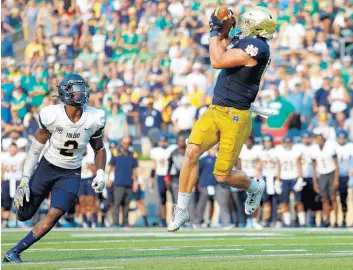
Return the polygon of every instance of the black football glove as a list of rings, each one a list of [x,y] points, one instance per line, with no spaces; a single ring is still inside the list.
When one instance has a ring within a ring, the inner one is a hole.
[[[214,10],[209,20],[210,32],[211,32],[215,31],[220,32],[223,24],[224,24],[224,20],[219,20],[216,15],[218,12],[219,8],[218,8]]]

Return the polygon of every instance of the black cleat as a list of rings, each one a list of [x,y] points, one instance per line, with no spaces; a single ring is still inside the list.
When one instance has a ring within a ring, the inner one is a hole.
[[[12,249],[10,249],[5,255],[4,259],[3,260],[4,263],[21,263],[23,262],[20,257],[20,254],[15,251]]]

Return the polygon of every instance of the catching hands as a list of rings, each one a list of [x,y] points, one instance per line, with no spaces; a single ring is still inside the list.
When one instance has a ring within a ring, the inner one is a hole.
[[[14,205],[16,209],[18,209],[24,205],[24,197],[26,198],[26,202],[29,202],[30,198],[30,191],[29,184],[29,180],[27,177],[23,177],[21,181],[19,186],[17,188],[14,199]]]

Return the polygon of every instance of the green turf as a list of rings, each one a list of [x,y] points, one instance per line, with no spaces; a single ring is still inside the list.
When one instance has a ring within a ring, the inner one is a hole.
[[[242,230],[183,230],[173,235],[167,234],[165,230],[157,229],[144,230],[134,229],[132,230],[89,230],[55,231],[51,232],[27,251],[23,253],[22,258],[26,263],[18,265],[1,264],[4,269],[12,268],[17,269],[147,269],[175,269],[179,270],[190,269],[310,269],[353,269],[353,230],[328,230],[324,231],[304,230],[264,230],[260,231]],[[2,254],[27,233],[24,231],[4,231],[2,235]]]

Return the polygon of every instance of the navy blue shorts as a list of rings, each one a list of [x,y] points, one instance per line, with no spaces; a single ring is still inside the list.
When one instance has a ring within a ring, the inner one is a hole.
[[[132,193],[132,200],[136,200],[137,201],[143,199],[144,199],[144,191],[141,190],[141,187],[139,183],[138,188],[138,190],[137,191]]]
[[[297,181],[298,180],[295,179],[291,180],[281,180],[282,182],[282,196],[281,201],[285,203],[289,203],[290,199],[290,193],[293,192],[295,197],[295,201],[301,201],[301,192],[295,192],[293,189]]]
[[[262,196],[262,201],[263,203],[268,202],[272,202],[273,195],[274,197],[276,194],[269,195],[267,192],[267,189],[266,186]],[[266,178],[267,177],[263,177],[263,179],[266,183],[267,186]]]
[[[157,181],[158,189],[160,197],[160,203],[163,205],[165,205],[167,200],[167,188],[165,184],[164,177],[165,176],[157,176]]]
[[[89,177],[91,178],[81,179],[80,184],[79,192],[78,195],[81,196],[96,196],[96,194],[94,190],[91,185],[94,177]]]
[[[339,179],[339,192],[340,194],[344,194],[348,193],[348,186],[349,176],[340,176]]]
[[[1,189],[2,187],[1,194],[1,206],[5,211],[9,211],[11,208],[13,200],[14,199],[10,197],[10,182],[9,180],[5,180],[2,182]]]
[[[75,169],[65,169],[57,167],[50,163],[43,157],[40,162],[37,168],[30,179],[29,183],[30,189],[30,202],[25,201],[24,206],[17,211],[17,218],[22,221],[28,220],[33,217],[43,201],[51,192],[51,207],[59,209],[66,213],[75,202],[80,186],[81,168]]]

